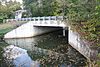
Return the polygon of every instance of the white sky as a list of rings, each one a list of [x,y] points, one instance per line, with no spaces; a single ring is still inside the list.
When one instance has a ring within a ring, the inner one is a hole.
[[[22,5],[22,0],[16,0],[16,1],[21,3]],[[6,0],[8,1],[10,0]],[[11,0],[13,1],[15,0]]]
[[[21,3],[22,5],[22,0],[15,0]]]

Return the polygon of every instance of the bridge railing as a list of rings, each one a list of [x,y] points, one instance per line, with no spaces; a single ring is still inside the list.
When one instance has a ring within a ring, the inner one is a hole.
[[[35,17],[25,18],[21,18],[11,19],[7,19],[7,22],[14,21],[40,21],[53,20],[63,20],[65,18],[62,16],[49,16],[47,17]]]
[[[34,23],[33,21],[34,25],[35,26],[58,26],[63,27],[64,25],[62,21],[63,21],[63,16],[50,16],[48,17],[35,17],[34,19]]]

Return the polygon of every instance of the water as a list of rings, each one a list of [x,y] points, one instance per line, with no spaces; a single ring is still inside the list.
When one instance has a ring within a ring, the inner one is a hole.
[[[37,62],[41,65],[38,66],[43,67],[85,67],[85,66],[87,63],[85,58],[78,52],[74,49],[68,44],[68,40],[67,36],[64,37],[62,33],[62,30],[58,30],[58,31],[53,32],[39,36],[34,37],[30,38],[14,39],[6,39],[5,42],[1,41],[0,44],[0,49],[1,47],[0,52],[1,52],[0,55],[1,53],[0,58],[0,67],[14,67],[11,62],[9,64],[9,61],[2,56],[4,52],[3,53],[3,48],[5,48],[5,47],[10,45],[14,45],[20,48],[27,50],[27,52],[28,56],[26,57],[30,57],[32,61]],[[20,67],[24,67],[26,66],[22,66]],[[13,61],[14,63],[14,60]]]

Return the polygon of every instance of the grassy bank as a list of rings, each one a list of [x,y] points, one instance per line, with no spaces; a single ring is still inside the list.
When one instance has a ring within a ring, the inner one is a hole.
[[[0,24],[0,37],[3,37],[4,34],[10,31],[14,28],[14,25],[10,23],[2,23],[4,24]]]
[[[7,28],[5,29],[0,29],[0,37],[4,37],[2,36],[13,29],[11,28]]]
[[[9,22],[11,23],[4,23],[0,24],[0,37],[1,37],[5,36],[3,35],[10,31],[23,24],[27,22],[15,22],[17,23],[13,22]]]

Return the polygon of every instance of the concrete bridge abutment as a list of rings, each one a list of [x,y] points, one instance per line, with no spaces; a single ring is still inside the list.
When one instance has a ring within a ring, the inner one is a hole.
[[[31,37],[43,34],[43,33],[47,33],[51,31],[58,30],[60,28],[52,27],[45,27],[35,26],[31,23],[33,22],[30,22],[26,23],[15,29],[11,31],[4,35],[5,40],[7,38],[20,38]]]

